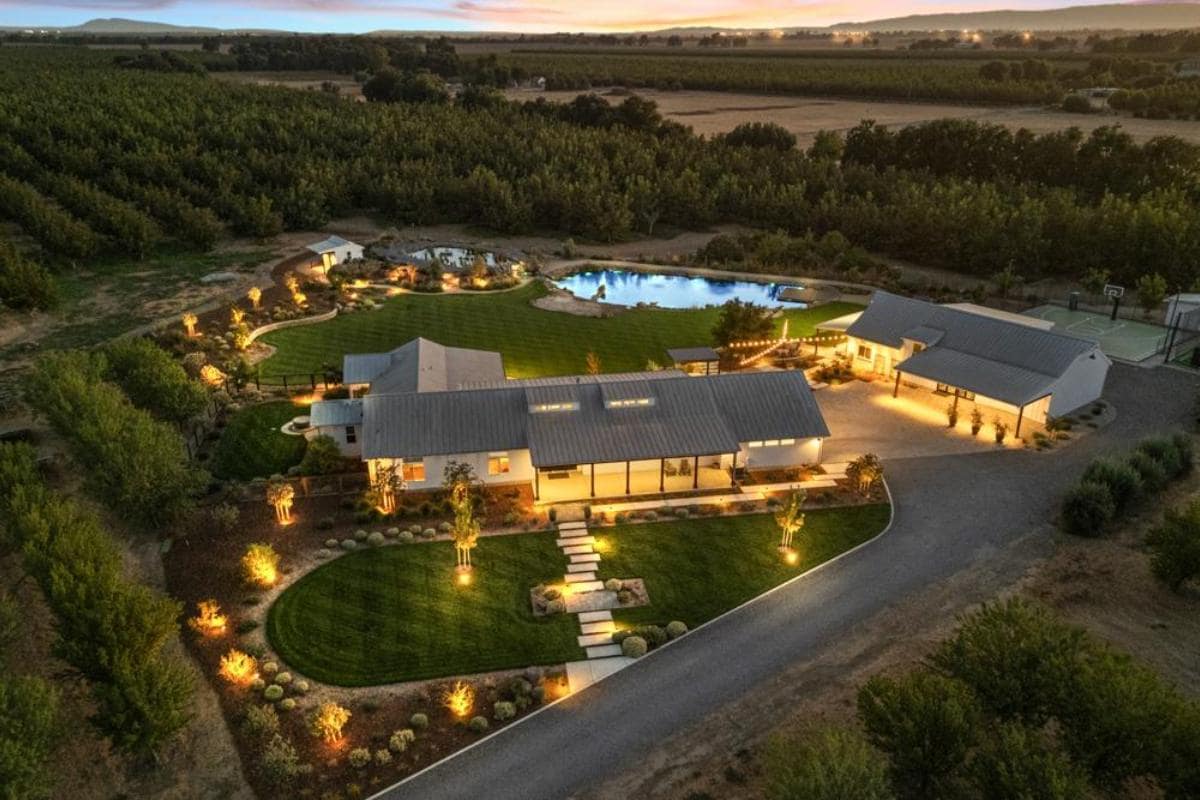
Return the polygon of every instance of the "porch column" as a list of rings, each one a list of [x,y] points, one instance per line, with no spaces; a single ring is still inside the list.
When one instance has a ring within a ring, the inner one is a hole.
[[[665,459],[660,459],[660,488],[659,490],[662,494],[665,490]]]
[[[737,484],[736,477],[737,463],[738,451],[733,452],[733,457],[731,473],[731,486],[736,488]]]
[[[1020,434],[1021,425],[1023,420],[1023,415],[1025,406],[1021,405],[1019,409],[1015,431],[1014,436],[1019,438]]]
[[[625,488],[625,493],[627,496],[630,495],[630,463],[627,459],[626,463]]]
[[[590,467],[590,496],[595,498],[595,464],[591,462]]]
[[[539,476],[540,470],[535,465],[534,470],[534,497],[535,501],[540,499],[540,489]]]
[[[698,479],[699,475],[698,470],[698,463],[699,457],[695,455],[694,459],[693,472],[693,490],[698,489]]]
[[[959,390],[955,389],[953,400],[953,408],[955,413],[957,413],[957,408],[959,397]]]
[[[896,371],[896,378],[894,386],[893,394],[893,398],[898,397],[898,391],[901,377],[901,373],[898,368]]]

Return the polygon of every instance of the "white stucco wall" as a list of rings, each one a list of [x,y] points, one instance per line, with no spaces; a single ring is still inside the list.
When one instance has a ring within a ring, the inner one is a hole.
[[[509,459],[509,472],[492,475],[488,475],[488,465],[489,453],[472,453],[428,456],[422,459],[407,459],[409,463],[418,460],[422,460],[425,468],[425,481],[408,481],[409,490],[425,490],[441,488],[445,467],[452,461],[471,465],[477,478],[485,485],[501,485],[533,481],[533,469],[528,449],[505,451]],[[388,459],[380,459],[379,462],[388,463]]]
[[[322,426],[312,428],[311,438],[321,435],[328,436],[337,442],[343,455],[349,458],[357,458],[361,456],[361,444],[362,430],[361,425],[353,426],[355,439],[353,443],[347,441],[348,437],[346,430],[347,426],[338,425],[336,426]]]
[[[749,443],[743,442],[738,460],[740,465],[750,469],[796,467],[819,464],[821,459],[822,440],[818,438],[797,439],[795,444],[757,447],[748,447]]]
[[[1112,362],[1097,348],[1091,352],[1080,356],[1054,385],[1048,412],[1051,417],[1062,416],[1101,397],[1108,370]]]

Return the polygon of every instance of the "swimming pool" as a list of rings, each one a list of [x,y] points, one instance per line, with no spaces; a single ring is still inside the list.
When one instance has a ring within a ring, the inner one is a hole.
[[[583,299],[599,299],[609,303],[632,306],[642,303],[654,303],[660,307],[678,309],[720,305],[732,299],[737,299],[762,305],[804,307],[803,303],[786,301],[779,297],[780,290],[800,285],[723,280],[672,274],[660,274],[620,269],[604,269],[575,273],[553,280],[554,284]],[[600,287],[604,287],[603,296],[597,297]]]

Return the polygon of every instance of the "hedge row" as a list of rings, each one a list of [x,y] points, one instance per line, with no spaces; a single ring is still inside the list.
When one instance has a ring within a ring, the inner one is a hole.
[[[91,721],[118,749],[148,754],[188,723],[193,687],[191,673],[179,658],[164,652],[164,645],[177,634],[180,605],[123,576],[121,553],[94,514],[46,488],[38,476],[34,451],[24,444],[0,444],[0,519],[4,519],[4,542],[23,554],[25,569],[38,583],[57,621],[55,653],[88,681],[98,710]]]
[[[1139,443],[1132,452],[1122,458],[1108,457],[1095,459],[1085,470],[1080,481],[1064,498],[1061,513],[1061,526],[1070,534],[1087,537],[1099,537],[1114,520],[1127,513],[1141,501],[1162,491],[1172,481],[1190,472],[1193,465],[1193,443],[1187,435],[1179,433],[1172,436],[1148,438]]]

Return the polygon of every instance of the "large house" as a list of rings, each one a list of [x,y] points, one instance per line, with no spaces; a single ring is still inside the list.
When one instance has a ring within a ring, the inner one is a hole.
[[[354,390],[351,398],[313,403],[311,421],[314,433],[332,435],[347,455],[365,459],[372,476],[380,466],[397,466],[409,490],[437,488],[449,461],[469,463],[485,484],[529,484],[536,499],[545,502],[729,488],[740,470],[801,467],[818,463],[828,430],[803,373],[787,371],[688,376],[678,370],[506,380],[498,353],[443,346],[418,338],[388,353],[345,356],[344,381]]]
[[[1111,363],[1094,341],[1044,329],[1037,320],[1024,321],[1012,315],[980,313],[964,308],[940,305],[876,291],[866,309],[846,329],[848,354],[856,370],[893,378],[897,394],[902,384],[926,389],[1016,415],[1018,436],[1022,420],[1044,421],[1067,414],[1099,398]]]

